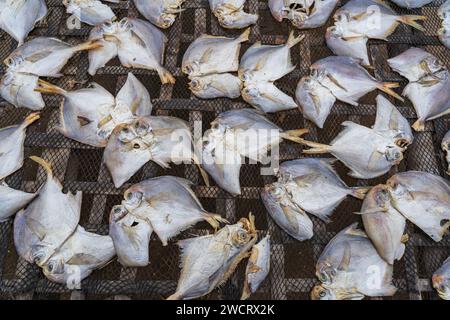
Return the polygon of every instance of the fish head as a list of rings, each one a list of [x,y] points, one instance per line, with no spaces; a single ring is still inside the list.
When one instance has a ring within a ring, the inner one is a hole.
[[[233,225],[229,226],[229,234],[231,242],[235,248],[240,248],[246,245],[252,241],[256,241],[257,233],[256,228],[254,222],[254,216],[250,214],[248,219],[246,218],[241,218],[238,223]]]
[[[182,67],[182,72],[188,75],[195,74],[199,74],[200,72],[200,63],[197,61],[192,61],[185,63]]]
[[[437,72],[442,70],[445,69],[445,65],[436,57],[430,54],[429,53],[420,63],[420,68],[428,75],[432,75]]]
[[[21,56],[12,54],[4,60],[5,65],[9,68],[7,69],[13,70],[18,67],[24,62],[24,58]]]
[[[394,141],[397,146],[403,149],[405,149],[412,143],[414,138],[411,132],[409,132],[399,131],[394,137]]]
[[[174,14],[168,13],[162,13],[158,18],[156,24],[161,28],[168,28],[174,24],[176,17]]]
[[[312,290],[310,295],[312,300],[337,300],[336,296],[331,288],[326,288],[324,285],[320,284],[321,285],[316,285]]]
[[[190,90],[193,92],[199,92],[205,90],[205,89],[207,85],[203,79],[199,77],[198,77],[191,80],[188,85]]]
[[[243,89],[241,93],[244,100],[248,101],[252,101],[258,98],[261,98],[261,93],[257,85],[258,84],[247,84]],[[244,73],[243,77],[245,78],[246,76]]]
[[[144,198],[144,193],[140,191],[140,190],[133,186],[124,192],[124,199],[125,199],[122,203],[126,209],[126,210],[131,211],[139,207],[141,204]]]
[[[41,245],[33,245],[31,251],[32,259],[37,265],[41,267],[52,257],[54,253],[53,249],[47,246]]]
[[[407,186],[406,188],[407,182],[405,185],[403,179],[397,175],[395,175],[393,176],[387,180],[386,185],[387,185],[389,189],[389,193],[391,196],[391,198],[401,198],[405,197],[409,198],[410,197],[409,192]]]
[[[386,185],[381,184],[371,188],[371,189],[364,199],[365,205],[368,209],[369,207],[371,211],[379,209],[381,211],[388,210],[386,209],[390,207],[390,202],[389,187]]]
[[[433,286],[436,290],[441,298],[445,300],[450,300],[450,278],[449,276],[444,274],[440,274],[438,269],[438,271],[432,276],[432,282]]]
[[[42,268],[43,272],[47,277],[51,279],[55,279],[60,277],[65,274],[65,265],[61,258],[59,257],[54,257],[56,258],[51,258]]]
[[[403,158],[403,149],[396,145],[391,145],[386,147],[385,154],[386,160],[391,163],[396,165],[400,163]]]
[[[116,205],[112,207],[110,215],[110,223],[114,223],[119,221],[125,217],[129,212],[126,207],[125,205]]]

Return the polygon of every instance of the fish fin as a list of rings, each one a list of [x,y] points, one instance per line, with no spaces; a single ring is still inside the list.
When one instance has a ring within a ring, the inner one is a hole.
[[[363,12],[362,12],[358,14],[351,17],[352,21],[353,20],[359,21],[362,20],[368,16],[372,14],[371,12],[369,15],[369,13],[365,11]]]
[[[290,207],[285,205],[281,205],[282,210],[286,218],[289,222],[292,227],[294,228],[296,233],[298,233],[299,229],[298,228],[298,223],[296,217],[295,219],[295,214],[297,214],[293,212]],[[304,214],[305,214],[303,210],[301,208],[297,208]]]
[[[303,144],[305,140],[299,137],[309,132],[309,130],[305,128],[302,129],[297,129],[284,131],[280,133],[280,136],[284,139],[298,143]]]
[[[255,71],[259,71],[264,68],[265,65],[267,61],[268,57],[269,56],[264,56],[260,58],[256,64],[254,68]]]
[[[220,227],[220,223],[227,224],[229,224],[229,221],[226,219],[221,217],[220,215],[212,213],[204,212],[202,214],[205,219],[215,230],[216,232],[219,228]]]
[[[348,92],[348,90],[339,83],[336,78],[334,78],[331,74],[327,74],[327,76],[331,82],[335,84],[338,87],[346,92]]]
[[[24,128],[28,127],[30,125],[36,121],[40,118],[40,113],[38,112],[33,112],[26,117],[21,125]]]
[[[67,92],[67,91],[57,86],[45,81],[41,79],[38,79],[38,85],[34,90],[34,91],[42,93],[55,94],[63,95],[64,96]]]
[[[417,119],[419,120],[415,121],[411,127],[416,131],[424,131],[425,129],[425,121],[422,119]]]
[[[357,227],[358,223],[354,223],[345,230],[345,234],[349,235],[362,237],[367,238],[368,238],[366,233]]]
[[[294,179],[295,183],[300,187],[307,187],[311,185],[311,183],[321,176],[319,173],[312,173],[303,175],[299,176],[296,176]]]
[[[100,40],[89,40],[73,47],[73,49],[75,52],[79,51],[92,50],[102,48],[103,46]]]
[[[251,28],[250,27],[246,29],[236,40],[240,43],[245,42],[249,40],[250,32],[251,32]]]
[[[165,68],[160,66],[157,70],[156,70],[159,76],[162,83],[163,84],[173,84],[177,81],[176,80],[172,74],[166,69]]]
[[[31,217],[27,216],[25,216],[25,223],[28,229],[30,229],[39,239],[42,243],[43,240],[46,236],[46,229],[44,225],[43,225],[37,220]]]
[[[294,31],[291,31],[289,35],[288,39],[286,43],[286,47],[287,45],[290,49],[291,48],[302,41],[305,37],[305,35],[300,35],[296,37],[294,33]]]
[[[90,124],[92,121],[86,117],[82,116],[77,116],[77,120],[80,126],[82,127]]]
[[[40,157],[36,156],[30,156],[30,159],[37,163],[43,167],[47,173],[48,176],[51,177],[53,176],[52,168],[50,163]]]
[[[209,177],[207,172],[203,168],[200,163],[199,159],[198,158],[194,153],[193,157],[193,161],[197,167],[198,168],[203,180],[204,181],[206,186],[209,187],[210,185]]]
[[[109,114],[109,115],[105,117],[99,121],[97,127],[100,128],[109,122],[113,120],[113,118],[111,114]]]
[[[306,140],[304,140],[303,139],[302,144],[307,146],[311,148],[307,150],[303,150],[303,153],[308,154],[320,154],[329,153],[330,151],[331,146],[328,145],[315,142]]]
[[[337,266],[337,270],[344,271],[344,272],[347,271],[350,264],[351,256],[351,248],[348,242],[344,243],[344,252],[342,258],[338,267]]]
[[[407,243],[405,242],[409,241],[409,235],[407,234],[403,234],[400,241],[402,242],[400,243]]]
[[[66,264],[75,265],[89,265],[93,264],[95,265],[101,263],[102,261],[96,257],[92,255],[84,253],[78,253],[74,255],[66,262]]]
[[[399,83],[393,82],[384,82],[382,83],[377,83],[377,85],[376,85],[378,89],[395,98],[403,102],[404,102],[404,99],[398,94],[394,91],[393,92],[392,88],[397,88],[399,87]]]
[[[182,299],[182,295],[180,293],[176,292],[175,293],[166,298],[166,300],[180,300]]]
[[[350,189],[350,195],[358,199],[364,200],[366,194],[372,187],[355,187]]]
[[[202,64],[207,63],[211,57],[212,53],[213,53],[213,49],[211,48],[207,48],[199,60],[199,63]]]
[[[450,113],[450,107],[448,108],[444,111],[432,117],[428,118],[428,120],[433,120],[442,116],[446,115]]]
[[[410,26],[419,30],[423,32],[425,32],[425,28],[417,22],[418,20],[421,21],[425,20],[428,18],[426,16],[416,15],[403,15],[405,16],[400,16],[396,19],[399,21]]]

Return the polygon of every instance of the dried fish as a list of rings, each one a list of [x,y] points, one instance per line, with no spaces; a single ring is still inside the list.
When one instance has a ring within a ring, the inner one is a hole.
[[[47,174],[47,180],[38,192],[38,196],[26,209],[17,212],[14,223],[14,241],[16,249],[20,257],[31,263],[35,262],[42,267],[57,251],[75,231],[77,228],[80,217],[82,193],[78,192],[74,195],[70,192],[65,195],[62,191],[62,185],[53,174],[50,164],[44,160],[32,155],[31,159],[41,165],[45,170]]]
[[[443,3],[441,7],[439,8],[438,13],[439,16],[442,20],[442,26],[438,31],[439,38],[443,44],[449,48],[450,48],[450,1],[447,0],[447,1]]]
[[[311,298],[315,300],[359,300],[364,298],[364,296],[393,296],[397,290],[392,283],[393,273],[393,267],[381,258],[363,230],[357,228],[356,223],[338,233],[327,245],[318,260],[316,266],[316,275],[322,283],[314,287],[311,293]]]
[[[194,95],[202,99],[210,99],[223,97],[227,97],[232,99],[237,98],[241,95],[242,84],[241,80],[237,77],[229,73],[222,73],[220,74],[213,74],[204,76],[200,76],[192,77],[189,83],[189,88]]]
[[[433,286],[436,290],[441,298],[445,300],[450,300],[450,257],[448,257],[444,262],[442,266],[433,274],[432,281]]]
[[[22,45],[29,32],[34,29],[35,25],[47,15],[47,7],[44,0],[0,0],[0,28],[2,29],[10,35],[17,41],[19,46]]]
[[[371,179],[382,175],[388,172],[393,165],[398,165],[403,158],[403,153],[412,141],[412,135],[410,130],[408,121],[399,113],[391,103],[381,96],[378,96],[377,100],[378,104],[376,121],[373,128],[369,128],[350,121],[343,122],[344,130],[328,145],[304,140],[300,142],[312,148],[302,151],[307,154],[318,154],[331,153],[351,169],[350,176],[362,179]]]
[[[141,267],[149,265],[149,243],[153,230],[150,224],[130,213],[124,205],[117,205],[112,208],[110,215],[109,234],[113,241],[118,260],[123,266],[132,267]]]
[[[35,90],[42,93],[58,94],[64,96],[64,101],[61,105],[60,116],[60,125],[57,129],[64,135],[79,142],[97,147],[104,147],[112,131],[117,125],[130,122],[137,116],[147,116],[151,114],[152,106],[149,93],[140,81],[130,72],[125,83],[118,93],[116,99],[111,93],[101,86],[96,83],[92,83],[89,87],[73,91],[68,91],[39,79],[39,87]]]
[[[54,282],[69,285],[79,285],[81,281],[90,275],[93,271],[106,265],[115,255],[114,245],[110,236],[100,235],[91,232],[87,232],[83,227],[78,226],[75,231],[42,267],[44,275],[50,280]]]
[[[214,36],[203,34],[193,42],[191,44],[184,54],[182,62],[182,71],[190,77],[192,77],[230,72],[234,72],[238,70],[239,65],[239,61],[238,61],[241,43],[247,41],[251,30],[248,28],[238,37],[234,39],[220,36]]]
[[[200,221],[206,221],[214,228],[218,230],[220,223],[227,223],[227,220],[216,214],[210,213],[205,210],[191,188],[192,182],[182,178],[170,176],[163,176],[146,180],[132,186],[125,191],[123,204],[132,215],[142,220],[147,221],[162,242],[165,247],[168,243],[168,240]]]
[[[139,19],[131,18],[124,18],[117,22],[106,22],[93,29],[90,34],[89,39],[98,41],[102,44],[102,48],[89,52],[89,68],[88,72],[93,76],[99,68],[104,67],[107,62],[117,55],[122,65],[128,68],[141,68],[149,70],[155,70],[158,74],[163,84],[168,83],[175,83],[175,79],[170,72],[163,67],[164,53],[167,39],[161,31],[150,23]]]
[[[239,109],[221,113],[211,124],[211,129],[204,133],[203,141],[202,166],[213,178],[218,185],[227,191],[234,194],[240,194],[239,172],[243,156],[255,161],[266,161],[268,151],[279,144],[284,139],[290,140],[299,143],[300,136],[308,132],[304,129],[283,131],[277,126],[264,117],[261,112],[253,109]]]
[[[267,113],[275,112],[292,109],[298,107],[294,99],[276,87],[273,82],[263,81],[259,81],[251,83],[246,83],[242,91],[242,98],[248,103],[258,110]]]
[[[66,12],[75,16],[77,20],[93,26],[100,24],[106,21],[112,21],[116,19],[116,17],[114,13],[108,5],[104,4],[98,0],[63,0],[63,3],[66,8]],[[114,3],[117,3],[121,0],[103,0]]]
[[[24,144],[26,133],[26,128],[40,118],[39,113],[30,113],[21,124],[7,127],[0,129],[0,161],[2,164],[0,168],[0,180],[2,180],[22,167],[24,154]]]
[[[45,104],[40,93],[36,92],[35,89],[38,85],[39,77],[35,75],[8,70],[0,81],[0,94],[2,98],[13,105],[18,108],[27,108],[31,110],[40,110],[44,108]]]
[[[253,218],[250,214],[249,219],[243,218],[236,224],[226,226],[213,235],[202,236],[179,241],[178,244],[182,252],[180,265],[182,269],[177,288],[175,293],[167,298],[169,300],[192,299],[206,295],[226,281],[231,275],[241,260],[248,256],[248,252],[256,242],[257,236]]]
[[[247,265],[245,274],[245,278],[244,287],[241,298],[243,300],[248,299],[252,293],[256,292],[256,291],[267,276],[270,271],[270,235],[266,235],[263,239],[253,246]]]
[[[23,208],[35,198],[37,194],[33,193],[28,193],[18,190],[11,188],[4,182],[0,182],[0,204],[1,202],[0,211],[0,222],[3,222]]]
[[[361,215],[365,230],[368,236],[377,250],[378,254],[388,263],[392,265],[395,260],[400,260],[404,254],[405,248],[404,242],[409,238],[405,234],[404,236],[406,221],[402,214],[395,209],[392,205],[388,187],[385,185],[377,185],[371,189],[365,198],[361,210]]]
[[[154,0],[150,1],[146,0],[133,0],[134,3],[139,12],[148,20],[155,25],[160,28],[166,29],[173,25],[178,14],[185,10],[181,8],[181,7],[185,0]]]
[[[436,242],[440,241],[450,226],[450,186],[448,181],[441,177],[430,173],[417,171],[408,171],[399,173],[391,177],[386,183],[389,187],[393,207],[399,211],[405,217],[421,229],[432,238]]]
[[[244,12],[243,8],[245,4],[246,0],[209,0],[210,7],[212,12],[218,19],[220,25],[225,28],[232,29],[241,29],[249,26],[256,23],[258,19],[258,15]]]

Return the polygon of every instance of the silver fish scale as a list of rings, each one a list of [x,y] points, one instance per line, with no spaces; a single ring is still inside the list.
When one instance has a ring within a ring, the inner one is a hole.
[[[331,217],[333,222],[326,224],[312,216],[315,236],[311,240],[303,242],[295,241],[279,228],[268,215],[260,199],[260,191],[264,185],[276,181],[275,177],[259,175],[261,165],[247,164],[241,168],[242,195],[233,197],[215,185],[206,188],[195,165],[174,165],[166,171],[153,162],[146,163],[121,189],[115,189],[108,171],[102,163],[102,150],[67,139],[52,128],[58,123],[60,96],[45,95],[46,108],[42,111],[41,119],[29,127],[25,145],[25,156],[38,155],[52,163],[57,177],[61,180],[65,191],[83,190],[81,223],[87,231],[108,234],[108,218],[112,206],[120,203],[124,192],[130,185],[152,177],[167,175],[184,177],[194,182],[194,191],[206,210],[219,213],[234,223],[251,212],[256,216],[256,226],[264,234],[271,233],[271,273],[252,297],[256,299],[308,299],[311,288],[318,283],[314,273],[314,266],[324,247],[335,234],[361,217],[350,213],[360,210],[361,202],[349,197],[342,202]],[[12,240],[12,220],[0,224],[0,298],[50,298],[71,299],[90,298],[113,299],[142,298],[159,299],[167,297],[175,291],[179,274],[179,251],[173,240],[164,248],[154,234],[152,237],[150,257],[152,264],[143,268],[123,268],[116,260],[83,281],[83,292],[73,292],[44,278],[38,268],[17,257]],[[164,66],[178,79],[174,85],[161,85],[157,72],[133,69],[133,72],[149,91],[154,105],[154,114],[175,116],[189,122],[191,126],[197,121],[203,121],[202,132],[210,128],[209,124],[220,112],[249,106],[240,99],[199,100],[192,95],[187,86],[188,81],[181,71],[181,59],[188,45],[203,33],[235,37],[243,31],[222,29],[211,12],[207,0],[189,0],[182,7],[188,9],[180,14],[171,28],[163,31],[168,38]],[[410,236],[403,259],[394,267],[394,284],[400,289],[394,298],[405,299],[438,299],[430,284],[431,275],[450,254],[450,238],[436,244],[420,230],[408,222],[407,232]],[[411,46],[421,47],[439,58],[450,69],[449,51],[443,47],[435,34],[441,23],[436,13],[443,0],[438,0],[412,12],[428,16],[425,26],[428,32],[423,34],[403,25],[399,26],[388,42],[373,40],[369,41],[369,54],[374,62],[376,78],[383,81],[400,81],[403,87],[407,81],[387,67],[386,59],[397,55]],[[355,180],[346,175],[348,170],[339,162],[336,166],[338,173],[349,186],[373,185],[385,182],[387,178],[398,171],[421,170],[445,176],[447,164],[439,143],[450,127],[450,116],[426,122],[425,132],[415,133],[415,142],[408,150],[402,163],[384,176],[369,180]],[[338,102],[333,109],[322,130],[304,119],[297,109],[269,115],[269,119],[285,130],[303,127],[310,129],[308,139],[328,144],[340,131],[342,121],[349,120],[368,126],[374,123],[376,111],[375,101],[376,93],[371,93],[361,99],[361,106],[349,108]],[[92,77],[87,76],[88,63],[86,52],[74,56],[63,70],[65,77],[50,81],[63,88],[72,90],[83,87],[82,81],[95,81],[115,95],[122,86],[129,71],[114,60]],[[327,49],[323,35],[332,22],[328,22],[323,28],[302,31],[306,36],[302,42],[291,50],[293,62],[297,66],[296,70],[276,82],[279,88],[292,96],[299,78],[308,74],[311,63],[332,53]],[[267,7],[267,0],[246,0],[245,12],[261,14],[258,23],[253,27],[249,42],[242,45],[241,54],[258,39],[267,44],[284,44],[291,27],[289,22],[275,23]],[[38,36],[54,36],[70,43],[79,43],[87,37],[91,27],[82,24],[81,29],[68,29],[66,25],[67,14],[60,0],[46,0],[50,15],[38,24],[27,39]],[[36,191],[45,180],[45,173],[32,161],[26,159],[23,168],[5,179],[10,187],[30,192]],[[207,298],[236,299],[240,298],[246,263],[242,263],[226,285],[211,293]],[[20,123],[30,111],[23,109],[15,109],[0,98],[0,127]],[[131,0],[117,4],[108,3],[119,20],[125,16],[140,17]],[[301,154],[302,146],[286,142],[280,145],[280,160],[293,160]],[[0,30],[0,61],[16,48],[16,41]],[[175,240],[206,234],[210,229],[204,224],[199,224],[181,233]],[[409,101],[402,104],[396,102],[399,111],[413,123],[416,115]],[[391,5],[398,14],[405,14],[413,11]],[[0,75],[6,68],[0,63]]]

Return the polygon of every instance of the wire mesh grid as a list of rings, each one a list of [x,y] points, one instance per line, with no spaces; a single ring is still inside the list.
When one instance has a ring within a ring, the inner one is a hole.
[[[58,120],[60,97],[45,95],[46,106],[39,121],[29,128],[25,142],[25,156],[38,155],[50,161],[66,192],[79,190],[83,192],[81,223],[88,231],[104,234],[108,234],[108,216],[113,205],[120,203],[124,190],[132,184],[148,178],[163,175],[172,175],[184,177],[194,182],[196,193],[206,210],[219,213],[233,223],[252,212],[256,218],[256,225],[263,235],[270,231],[272,244],[271,255],[271,273],[251,299],[308,299],[310,290],[317,282],[315,275],[315,262],[326,244],[338,231],[361,218],[353,213],[360,210],[361,201],[350,198],[344,200],[334,212],[331,223],[326,224],[313,217],[315,235],[310,241],[299,242],[291,238],[278,227],[268,215],[260,199],[259,192],[264,185],[274,181],[274,177],[260,175],[261,164],[245,164],[241,171],[242,194],[234,197],[213,184],[207,188],[194,165],[182,164],[165,170],[150,161],[120,189],[115,189],[109,173],[102,162],[103,150],[84,145],[64,137],[55,130]],[[0,224],[0,299],[161,299],[174,292],[179,274],[179,252],[175,240],[211,232],[206,223],[200,223],[184,232],[164,248],[154,235],[151,240],[149,266],[142,268],[124,268],[115,260],[83,281],[79,290],[70,290],[65,286],[53,283],[46,279],[37,267],[18,257],[12,241],[12,220]],[[187,86],[188,81],[181,71],[182,56],[191,42],[203,33],[218,35],[237,36],[241,31],[223,30],[212,15],[206,0],[188,0],[174,25],[165,32],[169,39],[165,57],[165,65],[177,79],[174,85],[161,85],[157,74],[151,71],[135,69],[131,70],[144,84],[151,94],[155,115],[169,115],[179,117],[189,122],[203,121],[202,130],[209,129],[209,123],[222,111],[249,106],[241,99],[199,100],[192,95]],[[448,237],[436,244],[415,226],[408,224],[409,239],[403,260],[395,263],[394,283],[399,289],[393,299],[438,299],[430,285],[430,276],[450,253],[450,241]],[[442,46],[435,35],[440,23],[435,11],[443,1],[438,0],[420,9],[408,10],[393,6],[399,14],[426,14],[425,34],[401,25],[388,41],[370,41],[368,47],[377,78],[384,81],[399,81],[404,87],[406,80],[388,68],[386,60],[413,46],[421,47],[437,56],[450,68],[449,50]],[[427,171],[445,177],[446,163],[439,143],[450,126],[449,116],[426,123],[425,132],[415,133],[415,143],[408,149],[404,161],[382,177],[369,180],[356,180],[347,175],[348,169],[338,162],[337,171],[349,186],[373,185],[384,182],[388,177],[398,171],[415,170]],[[311,130],[307,138],[325,143],[329,142],[338,134],[342,121],[349,120],[370,126],[374,123],[376,110],[375,103],[376,91],[364,97],[357,108],[337,102],[322,130],[305,120],[298,110],[291,110],[267,116],[285,130],[305,127]],[[121,66],[116,58],[91,78],[87,73],[88,64],[86,52],[73,57],[64,69],[64,77],[50,81],[66,89],[76,89],[93,80],[116,94],[123,84],[129,70]],[[325,27],[298,32],[305,34],[305,39],[292,50],[293,61],[297,66],[296,70],[278,81],[276,86],[293,96],[298,79],[307,74],[310,63],[332,54],[324,42],[325,29],[332,24],[330,20]],[[272,18],[265,0],[246,0],[246,11],[260,14],[258,24],[253,27],[249,42],[242,45],[241,54],[255,41],[271,44],[284,43],[292,27],[288,22],[278,23]],[[60,1],[48,0],[49,14],[29,36],[54,36],[72,43],[79,43],[88,36],[90,28],[83,24],[80,29],[70,29],[66,21],[67,15]],[[6,179],[11,187],[33,192],[45,181],[45,172],[31,161],[26,159],[23,168]],[[227,282],[203,299],[238,299],[241,293],[245,266],[242,264]],[[29,111],[15,108],[0,100],[0,127],[21,122]],[[284,141],[280,147],[280,157],[282,161],[303,157],[301,146]],[[132,1],[110,4],[118,17],[139,15]],[[0,59],[4,59],[18,44],[5,33],[0,31]],[[415,115],[411,102],[400,103],[395,101],[401,113],[413,123]],[[6,68],[1,64],[0,73]]]

